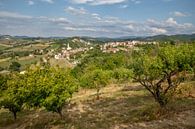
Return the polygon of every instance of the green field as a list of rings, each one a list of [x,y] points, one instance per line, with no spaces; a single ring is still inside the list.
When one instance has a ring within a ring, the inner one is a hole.
[[[3,52],[2,54],[6,54],[9,50],[10,53],[10,51],[17,52],[29,52],[29,53],[35,50],[43,50],[49,47],[50,45],[51,44],[43,43],[35,43],[37,44],[26,45],[28,46],[23,45],[25,46],[20,46],[12,47],[8,45],[4,44],[0,44],[0,50],[4,51]],[[27,66],[25,65],[29,65],[37,62],[40,61],[41,58],[45,56],[43,55],[38,55],[35,57],[31,57],[25,56],[27,57],[22,57],[15,59],[11,59],[11,57],[0,59],[0,67],[4,68],[8,68],[11,62],[16,61],[20,63],[22,65],[21,70],[22,70]]]
[[[0,44],[0,50],[4,50],[8,48],[10,47],[5,45],[4,45]]]
[[[37,62],[41,60],[40,59],[45,55],[39,55],[41,56],[31,57],[24,57],[20,58],[17,60],[9,58],[7,60],[3,59],[5,60],[3,61],[4,60],[0,61],[0,67],[4,68],[8,68],[11,63],[11,62],[16,61],[22,65],[21,70],[24,70],[26,65],[29,65]]]
[[[15,47],[11,49],[8,50],[11,51],[33,51],[39,49],[39,50],[44,49],[50,46],[47,44],[33,44],[31,45],[25,46],[21,46]]]

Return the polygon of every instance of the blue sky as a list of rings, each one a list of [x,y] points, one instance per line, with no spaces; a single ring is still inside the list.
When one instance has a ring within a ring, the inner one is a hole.
[[[35,36],[46,36],[44,37],[53,36],[78,36],[109,37],[134,36],[144,36],[164,34],[170,35],[175,34],[188,34],[195,33],[195,0],[0,0],[0,34],[18,35]]]

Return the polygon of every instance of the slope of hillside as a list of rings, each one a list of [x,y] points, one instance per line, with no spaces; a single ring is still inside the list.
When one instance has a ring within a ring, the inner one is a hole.
[[[177,98],[175,102],[168,105],[166,113],[160,113],[158,108],[156,108],[156,104],[153,99],[143,87],[138,84],[135,83],[131,84],[124,84],[120,86],[113,84],[103,89],[101,93],[101,100],[95,100],[95,90],[80,90],[80,92],[76,93],[71,101],[71,104],[66,106],[63,110],[64,117],[61,119],[57,114],[53,113],[49,113],[42,109],[38,110],[24,111],[18,114],[19,118],[15,121],[12,120],[12,116],[8,111],[4,110],[0,111],[0,129],[11,129],[15,128],[22,129],[81,129],[141,129],[139,128],[148,129],[176,129],[180,128],[185,129],[190,129],[195,128],[195,102],[194,98],[189,97],[185,96]],[[195,91],[194,86],[192,92],[194,96]],[[195,82],[191,82],[190,84],[194,85]],[[184,85],[188,85],[188,83]]]

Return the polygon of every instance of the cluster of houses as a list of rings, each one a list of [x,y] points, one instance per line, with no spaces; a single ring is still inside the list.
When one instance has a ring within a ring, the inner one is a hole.
[[[106,53],[115,53],[119,51],[127,51],[131,48],[132,48],[137,45],[150,44],[158,44],[155,42],[150,42],[142,41],[138,41],[132,40],[134,41],[129,41],[113,42],[109,42],[101,46],[101,50]]]
[[[119,51],[127,51],[132,48],[133,48],[137,45],[150,44],[157,44],[157,42],[152,42],[142,41],[138,41],[132,40],[134,41],[124,41],[118,42],[120,41],[114,42],[110,42],[106,43],[103,45],[101,45],[100,50],[101,48],[102,52],[109,53],[115,53]],[[80,52],[85,52],[91,49],[93,49],[93,47],[88,48],[87,46],[86,48],[80,47],[82,48],[72,49],[69,45],[68,43],[67,48],[62,48],[61,52],[58,53],[54,55],[54,58],[58,60],[61,59],[65,59],[70,60],[70,57]],[[73,39],[76,40],[78,39]]]
[[[87,48],[80,48],[72,49],[69,45],[68,43],[67,48],[62,48],[62,51],[58,53],[55,55],[54,54],[54,58],[58,60],[59,59],[64,59],[64,58],[68,60],[70,60],[70,56],[74,55],[80,52],[85,52],[91,49],[93,49],[93,47]]]
[[[137,41],[133,40],[134,41],[124,41],[118,42],[120,41],[114,42],[110,42],[106,43],[103,45],[101,45],[100,50],[101,48],[102,52],[109,53],[115,53],[119,51],[128,51],[133,48],[134,49],[136,49],[135,45],[152,44],[156,44],[156,42]],[[81,42],[85,43],[88,47],[82,47],[74,49],[70,47],[69,43],[68,42],[66,49],[65,47],[59,52],[55,54],[54,55],[54,51],[53,49],[48,52],[48,56],[49,55],[53,57],[57,60],[64,59],[70,60],[72,56],[73,59],[77,53],[83,52],[87,52],[88,50],[93,49],[93,47],[89,47],[90,43],[84,41],[78,39],[74,39],[71,41],[75,42],[79,42],[78,41],[79,40],[80,43]],[[44,59],[43,57],[43,61],[46,62],[47,62],[48,59]],[[31,53],[29,56],[33,56]],[[75,64],[77,64],[76,62]]]

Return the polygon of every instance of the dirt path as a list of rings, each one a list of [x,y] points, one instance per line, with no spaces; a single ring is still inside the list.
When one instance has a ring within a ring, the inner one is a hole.
[[[148,122],[142,122],[126,125],[120,124],[122,125],[116,125],[110,128],[117,129],[195,129],[195,110],[186,110],[188,111],[184,111],[174,116],[173,118],[160,120],[156,120]]]

